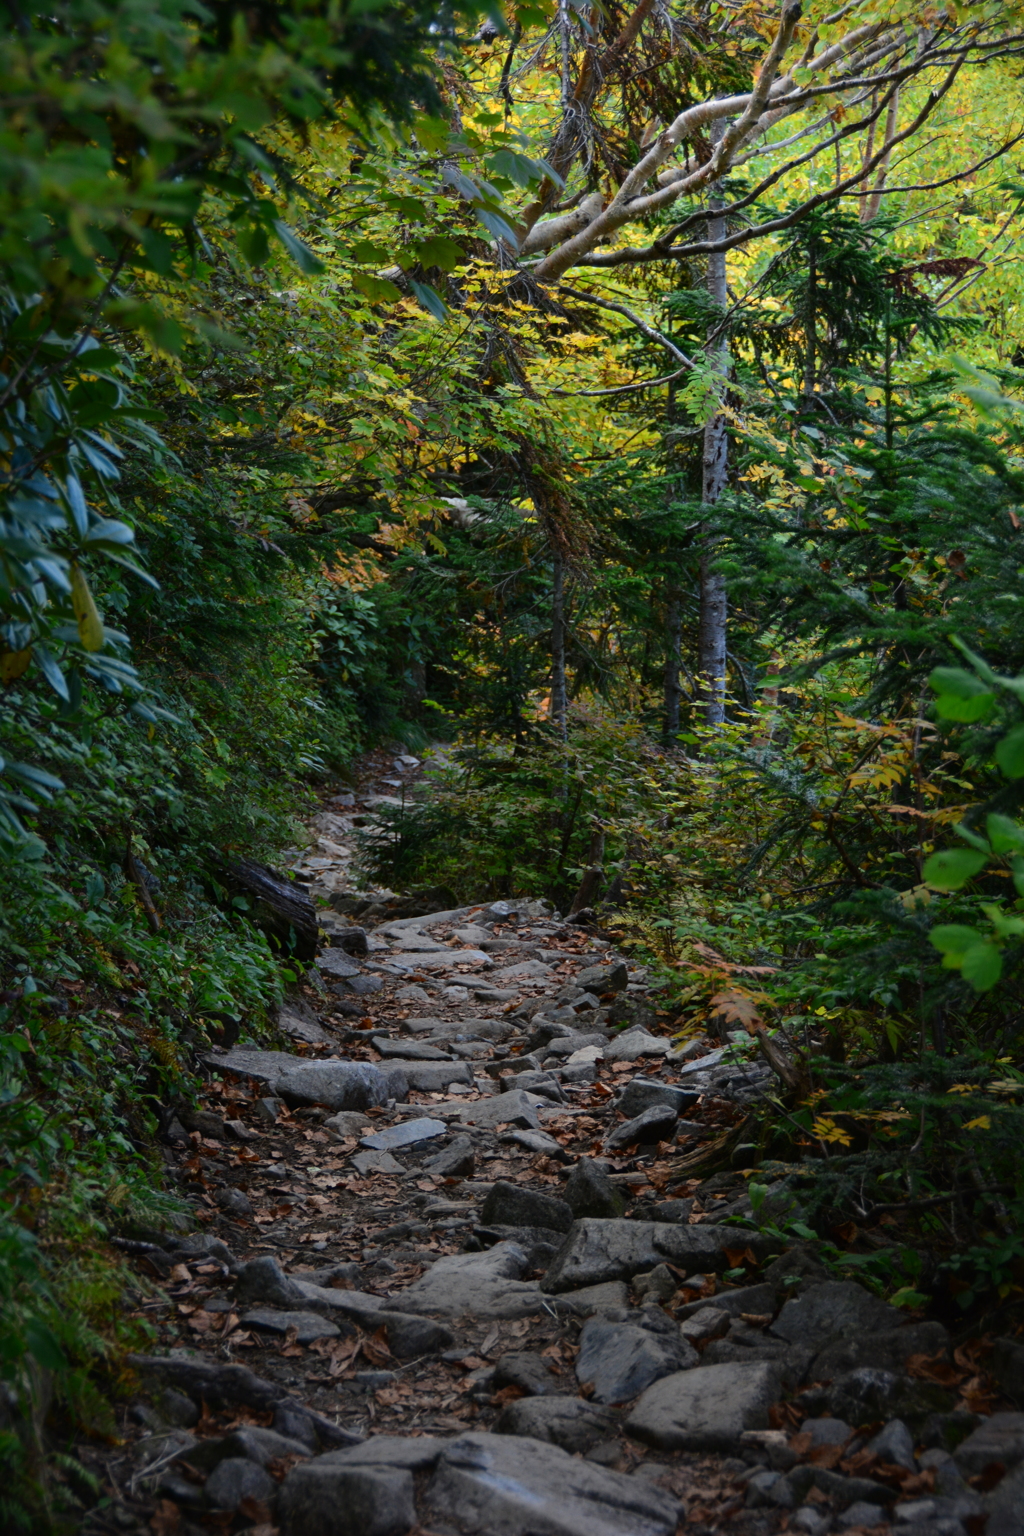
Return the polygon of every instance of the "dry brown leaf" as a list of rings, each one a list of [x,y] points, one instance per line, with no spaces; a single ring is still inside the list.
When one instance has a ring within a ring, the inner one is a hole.
[[[387,1340],[387,1325],[384,1324],[372,1334],[363,1339],[361,1345],[362,1354],[371,1366],[384,1366],[393,1359]]]
[[[150,1526],[156,1536],[173,1536],[179,1529],[181,1522],[181,1512],[179,1506],[171,1500],[161,1499],[158,1504],[150,1520]]]

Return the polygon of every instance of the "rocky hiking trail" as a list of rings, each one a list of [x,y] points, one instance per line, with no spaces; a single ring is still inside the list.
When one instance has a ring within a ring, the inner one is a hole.
[[[417,778],[417,760],[385,758],[361,793],[339,797],[314,820],[315,844],[292,857],[294,874],[322,898],[320,953],[280,1016],[281,1050],[228,1046],[203,1054],[202,1109],[171,1122],[164,1156],[197,1214],[192,1231],[123,1242],[141,1276],[136,1305],[154,1329],[150,1353],[132,1358],[136,1391],[124,1413],[121,1444],[77,1450],[107,1495],[81,1530],[181,1536],[248,1530],[255,1536],[654,1536],[892,1530],[906,1536],[1004,1536],[1024,1532],[1024,1420],[939,1322],[910,1319],[856,1283],[832,1277],[809,1243],[786,1244],[728,1219],[751,1215],[742,1131],[748,1105],[772,1086],[768,1064],[737,1062],[709,1039],[676,1050],[644,978],[595,927],[560,920],[541,903],[511,902],[426,913],[391,893],[352,891],[353,833],[385,795]],[[686,1172],[714,1140],[734,1166],[707,1179]]]

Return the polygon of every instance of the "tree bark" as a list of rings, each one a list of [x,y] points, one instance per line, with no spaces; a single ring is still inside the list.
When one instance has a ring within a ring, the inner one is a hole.
[[[317,956],[318,926],[316,911],[305,889],[278,871],[249,859],[241,858],[226,863],[220,874],[229,888],[241,891],[253,901],[251,920],[286,951],[303,961],[311,961]]]
[[[565,572],[563,555],[556,545],[552,543],[552,603],[550,717],[564,739],[567,733],[567,705],[565,651]]]
[[[702,537],[698,639],[698,668],[705,723],[712,726],[723,723],[725,711],[727,621],[727,598],[724,577],[713,569],[717,551],[715,538],[708,530]],[[717,410],[704,429],[702,500],[705,507],[714,507],[727,484],[728,460],[728,438],[726,416]],[[723,315],[728,306],[725,252],[712,252],[708,259],[707,288],[709,296]],[[728,338],[722,322],[717,320],[707,352],[708,361],[724,376],[729,366]],[[726,219],[717,218],[708,220],[708,241],[722,241],[726,234]],[[716,185],[710,200],[711,209],[721,209],[724,205],[721,189]],[[713,142],[725,134],[725,123],[720,121],[714,125]]]
[[[664,730],[667,738],[675,737],[680,729],[680,718],[682,691],[680,680],[682,631],[682,608],[681,593],[675,585],[669,585],[666,602],[666,655],[664,679]]]

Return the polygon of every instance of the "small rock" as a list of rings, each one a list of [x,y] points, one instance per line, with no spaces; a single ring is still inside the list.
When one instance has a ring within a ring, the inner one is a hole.
[[[509,1386],[518,1387],[529,1396],[546,1396],[558,1394],[566,1389],[559,1384],[565,1378],[558,1378],[551,1371],[546,1360],[536,1352],[520,1351],[502,1355],[495,1366],[494,1385],[498,1390]]]
[[[818,1508],[808,1505],[804,1505],[796,1511],[790,1520],[790,1528],[801,1533],[805,1536],[823,1536],[832,1521],[830,1515],[821,1512]]]
[[[382,1314],[389,1346],[396,1357],[403,1360],[441,1353],[454,1345],[454,1336],[449,1329],[430,1319],[411,1314],[389,1312]]]
[[[361,975],[361,967],[347,956],[342,948],[335,948],[331,947],[318,957],[317,963],[321,972],[333,978],[346,979],[357,977]]]
[[[857,1501],[850,1505],[835,1518],[834,1529],[841,1531],[859,1529],[873,1530],[879,1526],[888,1524],[888,1519],[878,1505],[861,1501]]]
[[[352,1466],[333,1462],[333,1452],[290,1470],[278,1494],[277,1521],[282,1536],[402,1536],[417,1523],[412,1472],[403,1468]]]
[[[366,1115],[359,1111],[350,1110],[340,1112],[330,1117],[323,1122],[323,1128],[339,1139],[343,1139],[360,1136],[370,1123]]]
[[[575,1217],[618,1218],[624,1213],[626,1202],[622,1194],[611,1182],[605,1165],[583,1156],[578,1160],[563,1190],[563,1198]]]
[[[520,1090],[511,1090],[481,1101],[464,1106],[461,1111],[462,1122],[487,1127],[496,1127],[504,1123],[527,1129],[540,1130],[540,1122],[530,1096]]]
[[[339,948],[348,955],[356,957],[365,957],[369,952],[369,945],[366,931],[361,927],[354,925],[332,931],[330,937],[330,947]]]
[[[251,1217],[253,1213],[253,1208],[247,1196],[239,1188],[227,1187],[217,1191],[215,1196],[216,1202],[225,1213],[235,1218]]]
[[[498,1179],[494,1184],[485,1201],[481,1213],[481,1223],[486,1226],[499,1225],[514,1227],[542,1227],[566,1234],[574,1223],[573,1211],[567,1203],[546,1194]]]
[[[637,1299],[641,1301],[649,1297],[657,1301],[668,1301],[678,1288],[678,1280],[667,1265],[662,1264],[647,1272],[639,1274],[632,1279],[631,1288]],[[691,1331],[682,1335],[693,1343],[694,1336]]]
[[[415,1040],[389,1039],[375,1036],[373,1042],[374,1049],[384,1058],[396,1058],[400,1060],[450,1061],[451,1057],[448,1053],[426,1042]]]
[[[696,1090],[683,1088],[667,1083],[636,1077],[629,1081],[615,1107],[630,1120],[653,1106],[666,1105],[672,1108],[678,1116],[698,1100],[699,1095]]]
[[[585,1324],[581,1334],[575,1368],[580,1385],[593,1384],[593,1401],[605,1404],[623,1403],[631,1400],[661,1378],[696,1365],[699,1358],[693,1347],[680,1337],[677,1330],[662,1332],[631,1324],[615,1322],[602,1317],[593,1317]]]
[[[403,1061],[401,1069],[407,1080],[409,1087],[418,1091],[433,1092],[444,1092],[450,1085],[459,1084],[472,1088],[474,1079],[471,1066],[467,1062],[454,1061],[436,1062]]]
[[[724,1364],[675,1373],[657,1381],[645,1391],[626,1423],[627,1433],[660,1449],[727,1453],[740,1449],[743,1431],[768,1428],[768,1409],[779,1396],[776,1372],[767,1364]]]
[[[318,1339],[339,1337],[342,1331],[337,1325],[315,1313],[303,1311],[279,1310],[267,1307],[258,1307],[248,1311],[241,1316],[243,1326],[285,1335],[292,1328],[297,1329],[296,1342],[305,1345]],[[347,1332],[352,1333],[350,1327]]]
[[[643,1029],[631,1029],[618,1036],[607,1044],[604,1049],[604,1058],[606,1063],[637,1060],[643,1056],[666,1056],[671,1045],[670,1039],[653,1036]]]
[[[620,1281],[611,1281],[559,1294],[556,1299],[557,1310],[573,1316],[584,1317],[611,1310],[625,1309],[629,1300],[626,1284]]]
[[[632,1120],[618,1126],[607,1136],[605,1144],[611,1150],[632,1146],[638,1143],[649,1144],[670,1138],[674,1134],[677,1118],[676,1112],[670,1104],[654,1105]]]
[[[956,1465],[966,1476],[980,1473],[991,1463],[1000,1462],[1007,1467],[1014,1467],[1024,1459],[1024,1413],[1004,1412],[993,1414],[974,1430],[953,1453]]]
[[[311,1009],[301,1004],[283,1005],[278,1012],[277,1027],[279,1031],[293,1039],[310,1044],[321,1044],[328,1043],[331,1037],[324,1031]]]
[[[282,1073],[273,1085],[274,1091],[290,1104],[299,1105],[327,1104],[332,1110],[359,1110],[386,1104],[390,1094],[388,1079],[380,1069],[368,1063],[329,1060],[299,1064]]]
[[[624,991],[628,983],[628,971],[624,962],[616,962],[609,965],[600,965],[588,967],[577,974],[576,983],[579,988],[595,993],[599,996],[606,993]]]
[[[355,1154],[350,1160],[351,1166],[364,1176],[375,1173],[391,1175],[404,1174],[406,1170],[389,1152],[370,1150]]]
[[[861,1286],[848,1281],[829,1281],[813,1286],[801,1295],[787,1302],[772,1326],[772,1334],[790,1343],[813,1344],[823,1343],[837,1336],[891,1329],[899,1324],[900,1314]]]
[[[827,1445],[845,1445],[852,1437],[855,1430],[845,1421],[835,1418],[806,1418],[801,1426],[800,1433],[811,1435],[812,1449]]]
[[[893,1419],[869,1442],[867,1449],[880,1457],[883,1462],[901,1466],[913,1472],[918,1469],[914,1453],[914,1440],[906,1424],[898,1419]]]
[[[267,1502],[276,1493],[276,1484],[268,1472],[254,1461],[238,1458],[229,1458],[221,1461],[207,1478],[204,1491],[209,1505],[214,1510],[235,1510],[247,1498],[260,1502]]]
[[[509,1141],[531,1152],[564,1160],[567,1155],[565,1150],[555,1137],[544,1131],[517,1130],[500,1139]]]
[[[680,1334],[694,1345],[705,1343],[723,1336],[727,1331],[732,1320],[730,1314],[724,1308],[711,1304],[702,1306],[680,1324]]]
[[[616,1427],[613,1415],[578,1398],[559,1396],[533,1396],[508,1404],[494,1426],[494,1433],[523,1436],[553,1444],[572,1454],[584,1454],[594,1446],[614,1433]]]
[[[393,1300],[396,1309],[413,1313],[434,1313],[448,1318],[468,1314],[481,1318],[516,1318],[536,1314],[542,1310],[544,1299],[536,1282],[523,1282],[519,1277],[528,1269],[528,1255],[517,1243],[503,1242],[484,1252],[448,1255],[436,1260],[429,1270]]]
[[[368,1149],[379,1151],[391,1151],[438,1137],[447,1134],[447,1126],[445,1122],[424,1118],[417,1118],[399,1123],[384,1130],[362,1138],[361,1144]]]
[[[455,1137],[447,1147],[424,1161],[424,1170],[443,1178],[460,1178],[472,1176],[475,1170],[475,1154],[470,1136],[461,1135]]]

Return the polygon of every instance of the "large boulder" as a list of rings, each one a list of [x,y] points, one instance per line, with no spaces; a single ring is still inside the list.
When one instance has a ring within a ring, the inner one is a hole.
[[[699,1357],[693,1346],[682,1338],[677,1327],[657,1309],[641,1309],[638,1313],[625,1315],[638,1318],[637,1322],[594,1316],[582,1328],[575,1368],[580,1385],[593,1384],[593,1401],[603,1404],[617,1404],[630,1401],[656,1381],[675,1372],[698,1365]]]
[[[528,1254],[516,1243],[506,1241],[497,1244],[486,1252],[449,1255],[438,1259],[418,1280],[385,1303],[385,1309],[452,1317],[468,1314],[480,1318],[520,1318],[541,1312],[545,1300],[536,1282],[524,1282],[520,1278],[528,1269]]]
[[[568,1203],[543,1192],[529,1189],[503,1180],[496,1180],[486,1198],[481,1211],[481,1224],[485,1226],[540,1227],[567,1234],[574,1220],[573,1211]]]

